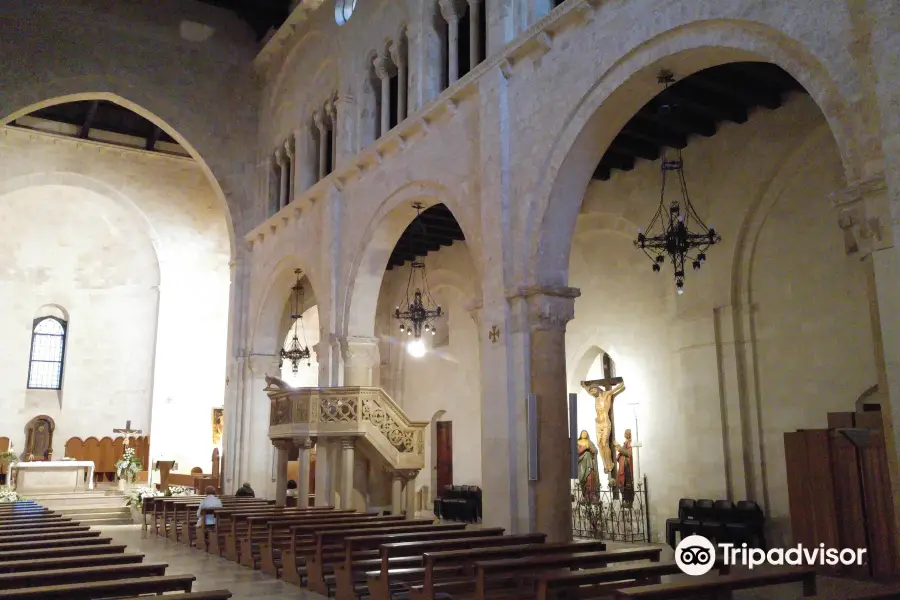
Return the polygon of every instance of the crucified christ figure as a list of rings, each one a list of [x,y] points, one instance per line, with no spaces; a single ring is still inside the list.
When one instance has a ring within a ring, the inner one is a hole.
[[[611,473],[614,467],[613,456],[610,442],[612,431],[612,413],[614,398],[626,389],[622,378],[606,378],[601,380],[583,381],[581,385],[595,400],[596,417],[595,422],[596,426],[599,452],[602,460],[605,473]]]

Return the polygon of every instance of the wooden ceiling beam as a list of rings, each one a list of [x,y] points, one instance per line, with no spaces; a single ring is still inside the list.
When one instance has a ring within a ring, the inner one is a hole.
[[[159,126],[154,125],[152,131],[150,135],[147,139],[145,147],[147,151],[153,151],[157,142],[159,141],[162,131]]]
[[[612,143],[608,150],[620,154],[627,155],[646,160],[657,160],[661,155],[659,145],[636,139],[625,136],[617,136]]]
[[[87,139],[90,131],[96,119],[99,108],[100,100],[95,100],[90,103],[83,122],[78,131],[77,137],[83,139]]]

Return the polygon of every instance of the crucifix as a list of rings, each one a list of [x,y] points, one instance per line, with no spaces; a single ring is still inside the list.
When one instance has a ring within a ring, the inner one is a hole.
[[[121,429],[113,429],[113,433],[120,433],[125,435],[124,444],[127,447],[130,443],[130,439],[131,435],[136,434],[141,434],[143,430],[135,430],[131,429],[131,422],[129,419],[126,423],[125,428]]]
[[[614,419],[613,406],[615,397],[625,390],[624,378],[614,376],[614,366],[608,354],[602,356],[604,379],[582,381],[581,385],[595,400],[596,419],[595,420],[599,453],[602,459],[604,472],[611,478],[615,478],[614,445]]]

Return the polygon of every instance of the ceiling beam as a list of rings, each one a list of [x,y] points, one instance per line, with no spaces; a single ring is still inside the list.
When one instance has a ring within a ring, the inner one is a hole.
[[[612,143],[609,150],[618,154],[628,155],[647,160],[653,161],[659,158],[661,153],[658,144],[655,144],[625,136],[617,136]]]
[[[687,135],[696,134],[705,137],[711,137],[715,134],[717,130],[715,122],[709,119],[685,115],[686,114],[666,115],[659,115],[654,112],[641,110],[637,113],[634,118],[640,121],[657,127],[665,131],[675,131]]]
[[[162,133],[162,129],[158,126],[154,124],[153,129],[150,135],[146,141],[145,149],[149,151],[153,151],[157,142],[158,142]]]
[[[83,139],[87,139],[91,128],[96,120],[97,113],[99,109],[99,100],[93,100],[90,104],[83,122],[78,131],[77,137]]]
[[[678,118],[678,108],[688,111],[702,118],[708,118],[714,121],[728,121],[740,124],[745,123],[748,117],[746,105],[715,97],[711,94],[706,94],[689,86],[689,80],[676,87],[670,88],[667,99],[676,106],[676,113],[674,118]]]
[[[687,145],[687,136],[676,132],[657,130],[649,131],[646,126],[640,126],[636,123],[630,121],[619,134],[628,138],[646,141],[650,142],[658,146],[665,146],[680,149],[684,149]]]
[[[725,72],[718,72],[714,78],[702,71],[691,76],[690,81],[696,87],[722,95],[726,95],[751,106],[760,105],[772,110],[779,108],[782,104],[781,94],[755,81]]]

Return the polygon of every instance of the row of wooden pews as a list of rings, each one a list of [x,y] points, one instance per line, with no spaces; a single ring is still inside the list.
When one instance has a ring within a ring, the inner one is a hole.
[[[144,554],[126,553],[126,546],[114,544],[112,538],[100,536],[100,532],[31,501],[0,504],[0,599],[13,598],[20,600],[89,600],[136,597],[146,594],[181,593],[171,596],[178,600],[225,600],[232,596],[230,591],[191,592],[195,579],[194,575],[166,575],[167,563],[144,563]]]
[[[661,561],[661,546],[610,549],[600,540],[549,544],[542,533],[508,535],[502,528],[471,528],[464,523],[436,523],[430,519],[406,520],[402,515],[389,516],[323,507],[278,507],[264,499],[222,498],[224,508],[201,511],[216,516],[217,527],[206,529],[204,517],[196,527],[200,497],[153,499],[153,530],[160,535],[271,575],[339,600],[429,600],[446,599],[461,600],[593,598],[674,600],[702,595],[725,597],[735,590],[781,584],[800,584],[804,596],[816,595],[816,574],[811,568],[797,567],[734,573],[721,560],[716,563],[714,572],[702,577],[677,576],[663,583],[661,578],[682,573],[674,562]],[[866,595],[859,598],[897,598],[890,595]]]

